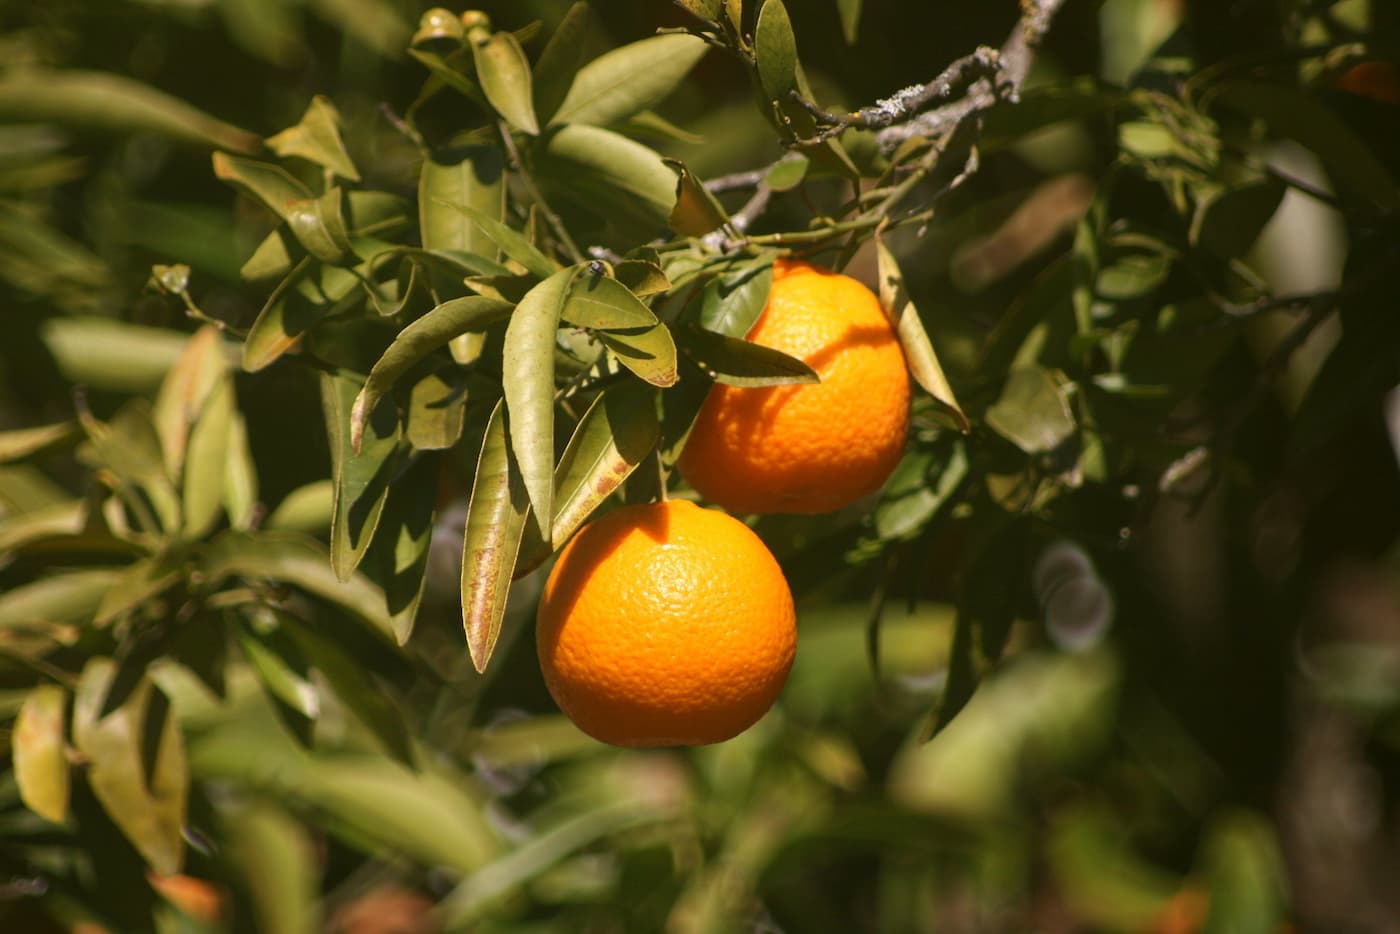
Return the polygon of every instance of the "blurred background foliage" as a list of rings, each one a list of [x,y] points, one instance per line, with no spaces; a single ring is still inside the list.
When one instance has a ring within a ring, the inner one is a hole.
[[[276,220],[211,172],[210,152],[253,153],[322,95],[337,109],[360,189],[414,201],[421,155],[397,125],[425,78],[406,51],[424,6],[407,0],[7,0],[0,21],[0,705],[14,754],[0,780],[0,928],[17,931],[1016,931],[1390,931],[1399,927],[1400,651],[1400,362],[1395,301],[1400,252],[1400,8],[1387,0],[1070,0],[1059,13],[1017,105],[999,105],[982,120],[978,173],[888,242],[974,432],[960,436],[922,399],[908,456],[879,499],[837,516],[759,521],[800,601],[801,650],[776,711],[736,741],[693,751],[625,752],[598,746],[557,716],[541,684],[529,635],[538,574],[517,584],[489,672],[477,675],[462,643],[457,587],[464,502],[490,410],[468,404],[461,440],[398,485],[385,510],[436,517],[415,538],[427,580],[411,641],[376,553],[342,585],[328,561],[337,438],[327,438],[319,373],[290,359],[249,374],[238,342],[270,292],[240,272]],[[924,81],[979,44],[1000,45],[1020,14],[1014,3],[792,2],[790,13],[816,100],[839,112]],[[706,178],[767,166],[783,154],[741,68],[712,52],[636,135]],[[601,3],[579,41],[583,61],[686,20],[672,5]],[[534,0],[480,5],[535,58],[568,4]],[[839,191],[815,178],[759,218],[755,232],[799,230],[840,204]],[[873,282],[878,260],[866,249],[841,258]]]

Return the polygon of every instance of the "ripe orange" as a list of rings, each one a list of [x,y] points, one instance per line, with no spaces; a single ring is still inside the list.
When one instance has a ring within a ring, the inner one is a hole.
[[[682,500],[662,503],[623,507],[587,525],[564,548],[545,585],[537,616],[537,648],[544,679],[558,706],[586,733],[609,744],[634,747],[710,744],[729,739],[751,726],[773,705],[785,682],[795,654],[795,614],[790,590],[774,557],[748,526],[729,516]]]
[[[880,488],[901,457],[908,427],[910,384],[906,363],[896,335],[876,296],[857,280],[805,262],[778,261],[768,302],[746,339],[802,359],[820,375],[820,384],[751,388],[715,385],[700,410],[678,464],[683,477],[706,498],[734,513],[819,513],[837,510]]]
[[[227,896],[223,890],[208,881],[183,874],[163,876],[148,871],[147,879],[154,890],[181,911],[190,917],[208,924],[217,924],[223,918]]]

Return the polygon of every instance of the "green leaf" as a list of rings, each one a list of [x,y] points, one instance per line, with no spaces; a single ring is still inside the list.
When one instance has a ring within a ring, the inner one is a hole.
[[[531,135],[538,135],[539,127],[534,108],[531,72],[528,61],[517,39],[508,32],[496,32],[483,42],[472,41],[471,47],[481,87],[492,108],[514,128]]]
[[[297,124],[267,139],[267,146],[283,158],[297,157],[305,159],[325,168],[342,178],[359,182],[360,176],[344,146],[340,131],[341,119],[339,113],[329,99],[321,95],[316,95]]]
[[[1224,259],[1240,258],[1251,248],[1280,205],[1286,192],[1285,185],[1272,177],[1266,177],[1238,186],[1216,191],[1199,203],[1190,230],[1190,242]]]
[[[367,565],[384,590],[386,605],[397,638],[401,644],[406,643],[412,630],[423,594],[439,483],[440,458],[429,455],[417,457],[391,489],[381,522],[381,530],[371,551]]]
[[[764,181],[771,190],[778,192],[788,191],[798,186],[805,179],[811,160],[806,156],[799,153],[790,153],[774,165],[769,171]]]
[[[349,611],[351,615],[369,624],[373,630],[387,639],[394,639],[393,624],[386,612],[383,591],[361,574],[353,574],[345,581],[339,580],[333,572],[325,545],[298,533],[269,531],[253,534],[229,530],[218,536],[203,553],[201,567],[209,586],[214,587],[231,576],[278,581],[293,585]]]
[[[246,421],[236,410],[230,422],[227,445],[227,460],[225,468],[223,504],[231,526],[235,528],[246,529],[251,527],[260,511],[257,466],[253,459],[247,433]]]
[[[538,249],[529,239],[494,218],[487,216],[467,205],[461,205],[445,202],[448,206],[471,220],[487,238],[494,242],[507,256],[524,266],[530,273],[542,279],[547,278],[558,269],[558,265]]]
[[[450,10],[434,7],[424,12],[420,18],[418,27],[409,43],[414,46],[438,42],[454,47],[465,39],[465,28],[461,18]]]
[[[300,258],[305,254],[285,226],[280,226],[265,237],[239,271],[240,277],[247,282],[259,285],[273,283],[281,280],[291,273],[295,260]]]
[[[289,228],[310,254],[327,263],[338,266],[349,266],[358,260],[351,242],[342,211],[343,193],[339,187],[332,187],[321,196],[294,202],[287,206],[285,217]]]
[[[772,281],[772,259],[768,256],[763,264],[741,269],[728,275],[711,280],[702,291],[698,323],[704,329],[731,337],[744,338],[752,328],[766,305]]]
[[[100,714],[117,669],[110,659],[94,658],[88,661],[79,682],[74,703],[72,734],[75,747],[88,760],[87,782],[108,815],[156,873],[167,875],[179,871],[183,859],[183,835],[189,779],[182,735],[165,697],[144,679],[121,706],[103,718]]]
[[[623,259],[614,269],[615,278],[637,297],[645,297],[670,291],[672,284],[666,275],[653,249],[649,255]]]
[[[507,409],[504,401],[497,405],[486,430],[476,472],[465,526],[461,592],[465,633],[472,662],[478,673],[485,670],[499,636],[513,571],[529,506],[525,485],[513,462],[507,442]]]
[[[766,0],[759,13],[754,36],[754,51],[759,84],[768,99],[774,101],[785,101],[790,91],[797,90],[797,46],[790,19],[782,0]]]
[[[163,380],[152,409],[152,418],[159,436],[166,465],[171,477],[180,477],[183,472],[190,432],[210,396],[228,369],[221,335],[216,327],[209,325],[202,328],[190,337],[185,350]]]
[[[100,131],[157,133],[176,140],[210,148],[253,154],[261,149],[261,140],[254,134],[217,119],[176,98],[140,82],[114,74],[72,69],[59,70],[12,68],[0,80],[0,123],[48,123],[71,127],[84,132]]]
[[[593,21],[591,5],[585,0],[577,0],[567,10],[535,63],[533,74],[534,88],[534,109],[540,119],[550,123],[565,98],[583,61],[583,54],[586,46],[584,38]]]
[[[113,488],[136,514],[149,514],[158,527],[147,531],[171,534],[180,527],[180,500],[163,460],[160,439],[153,424],[150,408],[143,398],[125,404],[107,424],[82,414],[80,420],[89,439],[78,451],[80,461],[109,472]]]
[[[556,476],[557,508],[553,518],[551,540],[558,546],[562,545],[654,449],[660,430],[654,391],[647,386],[630,380],[610,387],[599,395],[583,416],[560,459]]]
[[[840,17],[843,36],[847,45],[854,45],[857,40],[862,10],[862,0],[837,0],[837,6]]]
[[[624,46],[604,54],[579,70],[565,98],[550,122],[556,124],[574,123],[606,126],[621,122],[656,105],[674,92],[707,50],[706,42],[691,35],[671,34],[651,37]]]
[[[0,464],[9,463],[42,453],[52,448],[69,442],[79,436],[79,427],[76,422],[68,421],[54,424],[4,431],[0,431]]]
[[[729,216],[719,202],[689,170],[679,160],[668,159],[664,160],[677,174],[675,205],[667,221],[671,229],[685,236],[703,236],[729,223]]]
[[[105,595],[121,577],[121,571],[105,570],[65,571],[11,588],[0,596],[0,629],[46,623],[85,623],[93,619]]]
[[[67,693],[61,688],[53,685],[40,685],[27,694],[15,720],[11,736],[11,748],[14,777],[21,800],[27,808],[52,823],[64,823],[68,812],[70,793],[70,772],[66,748]]]
[[[456,146],[433,151],[424,160],[419,178],[418,199],[421,242],[428,250],[457,250],[495,258],[497,248],[495,240],[484,232],[473,219],[473,215],[458,209],[465,208],[498,223],[504,217],[506,204],[505,161],[503,152],[497,146]]]
[[[1210,89],[1204,97],[1209,104],[1223,106],[1264,121],[1275,133],[1293,139],[1316,154],[1327,167],[1334,184],[1341,190],[1366,199],[1376,208],[1390,215],[1400,211],[1400,188],[1384,164],[1360,137],[1313,92],[1299,87],[1254,80],[1232,79]]]
[[[916,452],[904,458],[889,480],[873,515],[875,531],[880,541],[912,540],[941,511],[968,476],[969,468],[965,442],[957,441],[942,464],[937,465],[937,480],[931,484],[929,474],[935,470],[934,455],[928,452]]]
[[[116,576],[104,593],[93,617],[94,625],[105,626],[122,619],[132,612],[146,606],[184,578],[184,569],[181,563],[168,555],[157,555],[134,562]]]
[[[946,377],[917,310],[908,295],[903,276],[893,255],[880,239],[875,237],[880,301],[895,328],[909,368],[917,383],[934,398],[960,431],[965,434],[969,433],[970,425]]]
[[[184,537],[188,539],[199,539],[211,532],[218,522],[224,507],[228,475],[231,465],[231,441],[236,411],[232,378],[225,376],[219,382],[209,396],[191,432],[182,485]]]
[[[350,37],[387,59],[395,59],[402,55],[413,31],[411,23],[405,20],[400,12],[402,8],[391,0],[308,0],[307,6],[331,28]]]
[[[1207,831],[1201,868],[1208,882],[1209,912],[1202,930],[1208,934],[1226,934],[1237,931],[1276,931],[1287,922],[1288,877],[1270,822],[1250,812],[1235,812],[1215,820]]]
[[[507,318],[511,311],[510,304],[482,296],[469,296],[444,302],[402,330],[375,364],[350,409],[349,434],[352,451],[359,451],[363,445],[365,429],[371,413],[376,411],[381,401],[400,377],[416,364],[457,336],[470,331],[480,331]]]
[[[313,194],[306,186],[280,166],[257,160],[239,157],[217,152],[212,155],[213,169],[216,177],[265,205],[271,211],[285,220],[292,205],[313,198]]]
[[[292,490],[278,505],[267,518],[264,524],[267,529],[302,533],[312,535],[324,533],[332,521],[334,497],[334,481],[327,479],[310,483]]]
[[[553,274],[531,290],[516,307],[506,331],[503,352],[503,374],[504,402],[509,415],[510,447],[518,462],[523,481],[536,516],[552,516],[554,369],[555,335],[575,277],[581,267],[570,267]]]
[[[698,328],[689,328],[680,332],[682,347],[696,364],[716,382],[731,386],[750,387],[819,383],[819,375],[805,362],[780,351],[741,339]]]
[[[657,387],[666,388],[675,384],[679,378],[677,352],[670,330],[663,322],[650,327],[638,329],[600,331],[595,334],[620,363],[642,379]]]
[[[699,18],[717,23],[723,10],[723,0],[677,0],[678,5]]]
[[[429,69],[432,75],[419,97],[415,107],[429,98],[443,86],[451,88],[484,108],[489,106],[479,86],[463,72],[473,57],[464,49],[457,49],[445,56],[421,49],[409,49],[407,54]]]
[[[658,323],[657,316],[622,283],[606,275],[582,272],[574,277],[561,313],[562,319],[579,327],[594,329],[625,329],[650,328]]]
[[[988,426],[1029,454],[1042,454],[1056,449],[1074,434],[1076,425],[1063,388],[1050,371],[1038,366],[1022,366],[1011,369],[999,400],[986,411],[985,420]]]
[[[309,675],[309,665],[298,647],[282,629],[290,626],[290,621],[280,621],[278,627],[268,632],[254,632],[247,628],[240,628],[239,643],[248,662],[265,691],[290,718],[289,727],[304,743],[309,741],[314,723],[321,713],[321,698]]]
[[[541,182],[560,197],[643,236],[665,229],[675,202],[676,177],[655,151],[609,130],[580,124],[571,124],[559,128],[542,139],[536,162],[536,173]]]
[[[323,373],[321,379],[322,401],[336,490],[331,535],[331,561],[337,577],[345,581],[362,560],[377,527],[399,459],[400,422],[392,400],[384,399],[368,413],[365,423],[367,431],[358,450],[351,443],[350,419],[353,401],[362,388],[352,377]]]
[[[411,446],[418,451],[441,450],[453,447],[462,435],[468,394],[464,385],[449,381],[437,373],[432,373],[417,381],[411,389],[405,416],[405,435]]]

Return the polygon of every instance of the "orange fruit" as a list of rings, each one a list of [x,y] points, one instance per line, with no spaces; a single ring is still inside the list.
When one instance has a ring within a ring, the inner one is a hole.
[[[770,298],[746,339],[802,359],[820,376],[821,383],[757,388],[714,385],[699,412],[677,466],[687,481],[707,499],[733,513],[819,513],[837,510],[880,488],[901,458],[908,427],[910,383],[905,359],[896,335],[876,296],[857,280],[805,262],[781,261],[775,264]]]
[[[771,707],[783,687],[794,657],[796,634],[793,598],[778,563],[759,538],[741,521],[685,500],[622,507],[585,526],[564,548],[545,585],[537,615],[537,650],[546,685],[561,709],[587,734],[612,745],[635,747],[711,744],[729,739],[751,726]]]
[[[162,876],[149,871],[146,878],[154,890],[181,911],[190,917],[208,924],[217,924],[223,916],[227,896],[220,888],[207,881],[184,874]]]
[[[1356,64],[1343,73],[1334,83],[1337,88],[1352,94],[1391,104],[1400,104],[1400,72],[1393,63],[1377,61],[1370,61]]]

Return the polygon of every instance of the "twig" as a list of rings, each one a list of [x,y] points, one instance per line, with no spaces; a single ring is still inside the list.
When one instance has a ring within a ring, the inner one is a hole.
[[[766,168],[734,173],[714,178],[705,182],[704,187],[712,193],[720,193],[741,188],[753,187],[762,183],[772,166]]]
[[[765,210],[772,194],[771,188],[765,183],[759,183],[751,197],[738,212],[731,216],[731,224],[735,231],[742,235],[759,215]]]
[[[552,209],[535,184],[532,176],[526,169],[508,128],[504,122],[497,122],[498,130],[513,166],[532,201],[537,205],[560,244],[573,263],[580,264],[585,262],[586,258],[572,239],[562,221]]]

